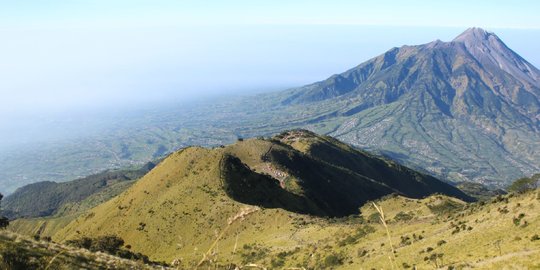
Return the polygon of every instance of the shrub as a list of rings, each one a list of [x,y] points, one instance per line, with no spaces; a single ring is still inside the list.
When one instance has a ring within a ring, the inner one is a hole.
[[[525,214],[524,213],[520,213],[517,217],[513,217],[513,223],[515,226],[519,226],[520,225],[522,220],[525,216]]]
[[[6,217],[2,216],[1,218],[0,216],[0,229],[4,229],[8,227],[7,226],[9,225],[9,219]]]
[[[99,251],[106,252],[112,254],[116,254],[117,251],[122,247],[124,243],[123,239],[117,236],[113,235],[107,235],[105,236],[101,236],[97,238],[93,241],[91,247],[89,248],[93,251]]]
[[[64,244],[75,247],[80,248],[90,249],[90,248],[92,245],[93,240],[91,238],[85,237],[81,237],[83,238],[68,240]]]
[[[22,248],[17,246],[9,249],[2,250],[0,258],[0,269],[40,269],[40,267],[44,262],[39,259],[35,257],[29,256],[28,251]]]
[[[431,212],[438,215],[445,215],[450,214],[464,207],[460,204],[451,200],[444,200],[444,201],[437,204],[429,204],[427,205]]]
[[[365,257],[363,256],[367,255],[368,251],[364,249],[358,249],[357,252],[357,256],[360,257]]]
[[[272,258],[271,260],[271,264],[272,268],[280,268],[284,266],[285,264],[285,263],[284,259],[280,258]]]
[[[410,237],[408,236],[401,236],[400,239],[401,239],[400,246],[404,246],[409,245],[412,243]]]
[[[343,263],[343,259],[340,255],[333,253],[335,254],[328,255],[324,260],[324,266],[329,267],[340,265],[344,264]]]
[[[77,239],[68,240],[64,243],[67,245],[80,248],[84,248],[94,252],[98,251],[107,253],[118,256],[122,258],[133,260],[137,260],[141,261],[145,263],[156,263],[149,260],[148,256],[130,251],[131,245],[127,245],[125,249],[121,249],[124,243],[123,239],[117,236],[113,235],[106,235],[95,238],[84,237]]]
[[[140,253],[135,253],[128,250],[125,250],[121,249],[116,252],[116,255],[122,258],[123,258],[131,260],[136,260],[143,261],[144,263],[148,263],[150,262],[149,257]]]
[[[437,242],[437,246],[441,246],[447,243],[445,240],[441,240]]]
[[[540,240],[540,236],[537,234],[536,234],[531,237],[531,241],[535,241]]]
[[[536,189],[539,186],[540,174],[536,174],[531,177],[530,178],[526,177],[518,179],[515,181],[508,187],[508,191],[513,192],[522,193],[527,191]]]
[[[505,197],[501,195],[497,195],[496,197],[492,199],[492,203],[496,203],[503,202],[507,203],[509,202],[507,197]]]
[[[394,218],[394,220],[398,222],[401,221],[407,221],[411,220],[414,216],[410,213],[406,213],[402,211],[401,210]]]
[[[354,239],[356,238],[350,235],[345,238],[346,239],[341,240],[338,244],[338,246],[342,247],[346,245],[355,244],[357,241],[357,239]]]
[[[247,263],[252,263],[262,259],[268,257],[269,248],[263,247],[256,245],[249,245],[245,244],[243,247],[243,251],[240,254],[241,258],[242,256],[242,261],[245,265]]]
[[[379,223],[380,221],[380,217],[379,213],[376,212],[376,213],[371,214],[368,218],[368,222],[371,223]]]

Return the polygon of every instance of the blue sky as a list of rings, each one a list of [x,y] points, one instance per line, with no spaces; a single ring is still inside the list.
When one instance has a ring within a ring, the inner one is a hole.
[[[343,24],[401,26],[427,26],[466,27],[472,25],[490,28],[515,28],[540,29],[540,22],[537,13],[540,8],[539,2],[530,0],[503,1],[499,0],[481,0],[471,1],[459,0],[447,1],[417,0],[399,1],[393,0],[361,1],[357,0],[341,1],[281,1],[260,1],[256,0],[242,1],[211,1],[118,0],[80,0],[58,1],[28,0],[30,1],[1,1],[0,17],[2,22],[13,25],[39,25],[46,27],[70,24],[74,26],[108,27],[142,25],[148,26],[188,24]]]
[[[131,105],[167,100],[220,95],[235,92],[256,92],[281,89],[313,82],[345,70],[396,46],[425,43],[435,39],[450,40],[468,27],[479,26],[495,32],[511,47],[535,65],[540,66],[540,57],[537,52],[540,40],[539,1],[421,1],[417,0],[401,1],[177,1],[106,0],[30,1],[0,1],[0,95],[0,124],[12,121],[16,116],[25,115],[29,117],[55,111],[62,112],[84,108],[91,110],[124,104]]]

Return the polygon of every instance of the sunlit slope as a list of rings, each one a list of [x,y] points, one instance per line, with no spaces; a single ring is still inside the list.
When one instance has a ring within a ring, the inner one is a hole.
[[[180,255],[194,259],[200,257],[200,250],[207,248],[215,237],[215,231],[220,231],[227,223],[228,218],[235,215],[244,205],[230,199],[221,188],[219,162],[222,157],[222,149],[216,151],[192,147],[171,155],[156,168],[127,191],[112,200],[93,209],[87,214],[76,220],[54,236],[56,240],[75,238],[81,235],[115,234],[121,236],[133,249],[157,258],[170,260]],[[251,218],[270,220],[277,224],[288,224],[289,220],[286,211],[260,211]],[[233,231],[248,231],[250,235],[256,235],[261,228],[239,224],[243,229],[237,228]],[[233,237],[228,234],[224,239],[230,245]],[[270,227],[265,227],[266,232],[271,234]]]
[[[393,258],[386,230],[378,220],[378,215],[372,204],[363,205],[361,217],[353,216],[341,219],[328,219],[290,213],[277,209],[253,209],[240,208],[227,219],[220,219],[216,228],[200,222],[198,230],[191,227],[177,231],[175,235],[141,240],[154,247],[154,242],[160,242],[156,246],[168,246],[170,251],[161,252],[167,248],[155,250],[142,244],[142,249],[149,251],[152,257],[168,260],[181,259],[182,265],[190,269],[201,260],[211,244],[217,239],[217,243],[207,257],[214,264],[223,265],[230,263],[244,265],[252,263],[274,269],[286,267],[304,267],[308,269],[359,269],[369,267],[380,269],[403,268],[416,266],[420,269],[445,268],[452,266],[458,269],[498,269],[506,267],[523,267],[533,269],[540,266],[540,240],[537,229],[540,224],[540,196],[538,190],[527,194],[503,196],[491,200],[484,204],[468,204],[457,199],[436,195],[423,199],[412,199],[399,196],[386,197],[375,202],[384,210],[392,245],[397,255]],[[159,235],[148,227],[146,234]],[[104,230],[111,232],[112,223],[110,227],[104,226]],[[174,239],[175,246],[169,246],[170,239]],[[240,216],[244,218],[233,219]]]
[[[118,234],[135,250],[159,260],[167,260],[178,257],[199,258],[201,250],[208,248],[220,231],[227,227],[229,219],[248,206],[261,207],[249,216],[249,221],[234,222],[220,241],[220,247],[233,247],[238,232],[249,238],[237,240],[242,243],[258,240],[262,243],[288,247],[298,245],[290,236],[303,218],[342,216],[356,213],[365,202],[393,193],[397,193],[412,197],[422,197],[437,192],[469,199],[466,195],[449,185],[391,162],[356,151],[334,140],[305,131],[299,130],[284,133],[271,139],[250,139],[227,146],[212,149],[190,147],[172,154],[128,190],[111,200],[87,212],[54,235],[54,240],[63,240],[87,235]],[[345,155],[348,161],[336,159],[336,164],[332,163],[331,155]],[[305,235],[316,240],[318,233],[308,228]],[[323,156],[317,157],[318,147],[330,148]],[[400,191],[400,181],[404,181],[411,189]]]

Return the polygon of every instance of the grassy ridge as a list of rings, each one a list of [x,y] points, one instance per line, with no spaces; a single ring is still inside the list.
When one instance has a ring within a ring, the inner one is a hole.
[[[294,130],[269,139],[252,139],[240,141],[232,145],[210,149],[198,147],[189,147],[170,155],[153,170],[120,195],[88,211],[52,235],[54,240],[63,241],[87,235],[94,236],[107,233],[119,235],[135,250],[158,260],[169,261],[180,258],[188,265],[200,258],[201,252],[211,246],[217,233],[228,227],[220,242],[220,249],[225,246],[239,249],[245,245],[274,245],[282,247],[296,247],[299,243],[289,236],[296,231],[301,232],[301,239],[323,239],[339,230],[341,225],[329,226],[328,216],[344,216],[356,213],[365,202],[396,192],[415,197],[423,197],[442,187],[440,191],[452,194],[458,189],[388,161],[377,158],[366,153],[361,153],[338,142],[303,130]],[[330,163],[331,157],[322,157],[320,150],[321,144],[334,150],[324,153],[328,155],[346,155],[350,165],[337,160],[339,164]],[[258,209],[243,221],[230,224],[230,218],[243,211],[247,205],[252,205]],[[401,192],[398,185],[391,181],[394,177],[417,187],[422,193]],[[227,254],[224,263],[233,262],[246,254]],[[464,198],[468,198],[465,194],[457,193]],[[324,230],[321,235],[316,230]]]
[[[191,269],[198,265],[206,267],[260,265],[274,270],[289,267],[304,267],[308,269],[357,269],[368,266],[386,270],[393,264],[401,268],[416,266],[421,269],[452,266],[458,268],[475,267],[489,269],[517,264],[524,267],[537,267],[540,251],[537,228],[540,223],[540,191],[535,190],[520,194],[502,195],[484,202],[470,203],[444,195],[418,196],[406,190],[400,193],[414,198],[388,194],[401,187],[391,179],[397,177],[410,185],[426,186],[429,194],[442,185],[450,195],[455,188],[390,161],[360,152],[332,139],[301,130],[293,130],[268,139],[248,139],[226,146],[213,148],[189,147],[172,154],[128,189],[110,200],[76,215],[15,221],[10,228],[22,233],[50,235],[55,242],[117,234],[132,251],[148,255],[152,261],[175,262],[180,268]],[[386,188],[389,192],[382,192],[375,197],[362,197],[363,193],[354,190],[373,186]],[[379,215],[372,205],[373,201],[383,209],[388,230],[380,224]],[[397,252],[394,260],[388,261],[393,249]],[[355,212],[344,212],[355,207]]]

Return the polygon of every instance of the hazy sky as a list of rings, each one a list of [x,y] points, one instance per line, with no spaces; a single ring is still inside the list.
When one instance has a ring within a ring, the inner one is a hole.
[[[380,1],[163,1],[155,0],[143,1],[81,0],[59,1],[30,0],[26,1],[0,1],[0,124],[10,122],[17,116],[26,115],[30,117],[52,111],[68,111],[74,108],[96,108],[113,104],[137,104],[168,99],[242,92],[275,90],[320,80],[354,66],[395,46],[425,43],[435,39],[450,40],[468,27],[477,26],[496,32],[508,45],[535,65],[540,67],[540,57],[537,49],[540,45],[540,1]]]

